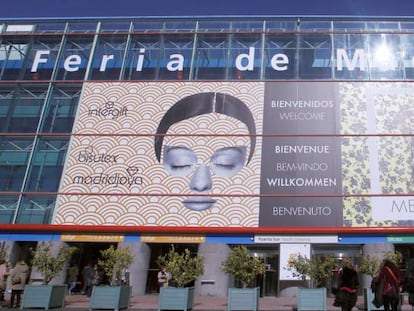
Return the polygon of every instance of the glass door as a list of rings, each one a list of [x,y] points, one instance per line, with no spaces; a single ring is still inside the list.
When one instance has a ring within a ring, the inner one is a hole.
[[[249,248],[250,254],[254,256],[262,258],[266,265],[266,270],[264,275],[259,276],[256,280],[256,286],[260,287],[260,296],[277,296],[278,292],[278,288],[279,268],[278,264],[279,260],[279,251],[276,245],[271,247],[267,247]]]

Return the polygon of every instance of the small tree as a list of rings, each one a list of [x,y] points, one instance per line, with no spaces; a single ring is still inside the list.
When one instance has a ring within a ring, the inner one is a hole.
[[[171,273],[172,279],[177,285],[179,287],[184,287],[189,283],[198,279],[204,272],[204,256],[193,256],[189,249],[185,249],[183,253],[176,252],[174,246],[172,246],[168,253],[163,256],[159,256],[157,261],[160,266],[165,266],[167,272]]]
[[[236,246],[231,250],[229,255],[226,259],[222,264],[222,269],[223,271],[232,275],[241,281],[243,288],[247,288],[258,275],[264,274],[266,269],[266,265],[260,258],[256,257],[250,255],[248,249],[244,246]]]
[[[366,255],[362,257],[362,259],[361,264],[359,270],[360,273],[363,274],[373,277],[379,272],[381,262],[380,261],[378,257]],[[384,259],[388,259],[394,262],[399,266],[402,262],[403,257],[401,253],[397,251],[398,252],[387,251],[384,255]]]
[[[326,286],[327,280],[333,269],[335,265],[335,259],[332,255],[322,256],[323,255],[314,256],[310,259],[302,255],[295,254],[290,256],[288,264],[290,267],[294,268],[293,275],[295,276],[310,277],[315,287],[321,287]]]
[[[42,242],[38,244],[36,248],[31,250],[33,257],[32,262],[32,266],[42,275],[43,279],[43,284],[48,284],[55,277],[60,274],[65,264],[71,257],[77,248],[75,247],[61,246],[58,251],[57,255],[52,254],[52,242]]]
[[[102,268],[110,283],[110,285],[121,285],[122,280],[122,276],[125,272],[126,269],[130,266],[134,259],[130,247],[115,248],[112,244],[108,249],[102,250],[100,252],[102,257],[98,261],[98,265]]]
[[[361,262],[359,269],[358,268],[359,273],[374,277],[377,273],[378,272],[380,263],[378,258],[374,256],[372,257],[368,255],[362,257]]]
[[[397,251],[396,252],[388,251],[385,254],[384,258],[388,259],[394,262],[397,266],[401,265],[403,260],[403,254]]]

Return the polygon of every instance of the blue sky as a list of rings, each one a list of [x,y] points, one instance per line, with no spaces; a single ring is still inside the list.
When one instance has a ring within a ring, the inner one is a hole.
[[[196,0],[106,0],[2,0],[0,11],[0,18],[11,18],[74,17],[128,16],[193,16],[216,15],[250,15],[254,16],[261,15],[324,15],[369,16],[414,16],[414,0],[282,0],[208,0],[204,1]]]

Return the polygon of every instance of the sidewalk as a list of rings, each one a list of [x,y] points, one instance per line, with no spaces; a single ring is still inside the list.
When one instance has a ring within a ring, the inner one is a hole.
[[[260,299],[259,310],[269,310],[292,311],[292,304],[296,304],[296,297],[264,297]],[[227,304],[227,297],[208,297],[196,296],[194,304],[194,310],[207,311],[225,311]],[[141,310],[150,311],[157,310],[158,306],[158,294],[151,295],[133,296],[131,300],[130,310]],[[65,309],[80,308],[89,308],[89,302],[84,295],[74,295],[72,296],[67,296]],[[68,311],[74,311],[73,309]]]
[[[270,311],[293,311],[297,309],[296,297],[261,297],[259,304],[259,310]],[[227,297],[205,297],[195,296],[194,311],[226,311],[227,301]],[[158,307],[158,297],[157,293],[152,295],[135,296],[130,299],[132,300],[128,311],[156,311]],[[76,294],[74,295],[66,295],[65,308],[55,308],[50,310],[59,311],[89,311],[89,301],[84,295]],[[334,298],[327,298],[327,311],[340,311],[341,309],[333,306],[333,302]],[[359,295],[356,307],[353,311],[364,310],[364,297]],[[413,310],[406,300],[402,306],[401,311],[413,311]],[[16,311],[21,309],[11,309],[4,307],[0,310],[12,310]],[[24,309],[29,310],[37,311],[43,309]]]
[[[261,297],[259,304],[259,310],[270,311],[292,311],[297,309],[296,297]],[[194,311],[225,311],[227,304],[227,297],[204,297],[198,296],[195,298]],[[152,311],[157,310],[158,304],[158,297],[157,293],[152,295],[135,296],[131,298],[130,311]],[[51,310],[60,311],[89,311],[89,301],[84,295],[77,294],[66,296],[65,309],[56,308]],[[333,302],[334,298],[327,298],[327,311],[340,311],[341,309],[333,306]],[[358,299],[357,306],[353,310],[364,310],[364,299],[361,295]],[[402,306],[401,311],[413,311],[412,307],[406,301]],[[25,309],[28,310],[40,310],[38,309]],[[7,308],[3,308],[2,310],[7,310]]]

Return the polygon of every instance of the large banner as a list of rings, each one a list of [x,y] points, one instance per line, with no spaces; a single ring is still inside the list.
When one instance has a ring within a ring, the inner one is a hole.
[[[342,226],[341,173],[341,147],[339,138],[331,135],[339,133],[339,104],[337,92],[337,85],[333,83],[310,83],[268,83],[265,88],[264,119],[263,132],[268,135],[263,138],[261,178],[260,226],[296,226],[300,227],[315,226]],[[339,197],[322,197],[328,194],[335,194]],[[323,134],[329,136],[317,136]],[[271,196],[277,194],[281,196]]]
[[[93,225],[192,227],[321,227],[410,225],[414,218],[412,129],[414,125],[414,91],[409,83],[293,82],[91,82],[84,85],[68,153],[54,217],[54,224]]]
[[[258,227],[260,183],[260,162],[264,88],[264,83],[229,83],[223,82],[201,83],[150,82],[146,83],[87,83],[84,87],[61,187],[55,220],[57,224],[152,226]]]

